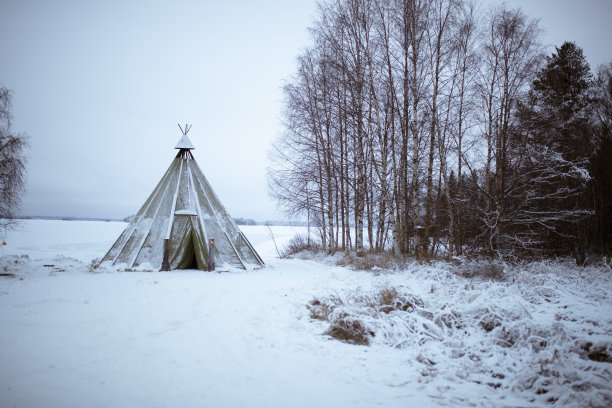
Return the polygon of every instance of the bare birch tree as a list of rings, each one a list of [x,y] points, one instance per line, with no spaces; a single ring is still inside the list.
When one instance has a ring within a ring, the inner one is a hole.
[[[498,252],[502,249],[505,239],[511,239],[510,235],[505,234],[504,228],[511,221],[506,207],[508,195],[514,187],[508,176],[513,164],[509,132],[515,120],[517,104],[525,95],[542,59],[538,23],[524,15],[520,9],[509,9],[503,5],[490,11],[486,21],[487,25],[483,38],[481,73],[479,87],[481,102],[481,129],[486,145],[485,175],[482,190],[485,197],[485,207],[479,209],[479,217],[483,228],[481,237],[485,246],[489,251]],[[474,171],[473,164],[470,171]]]
[[[19,209],[21,199],[25,189],[26,167],[27,162],[24,152],[28,145],[26,136],[22,134],[14,134],[11,129],[12,109],[12,96],[10,91],[4,87],[0,87],[0,228],[9,229],[16,225],[15,219],[16,213]]]

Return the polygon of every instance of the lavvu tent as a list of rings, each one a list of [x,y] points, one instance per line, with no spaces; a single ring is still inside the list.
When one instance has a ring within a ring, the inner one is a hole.
[[[182,136],[175,148],[180,150],[163,177],[142,207],[104,257],[101,262],[109,262],[115,265],[124,264],[127,269],[147,263],[153,268],[163,270],[186,269],[208,269],[209,247],[214,251],[212,259],[218,264],[226,264],[241,268],[263,266],[263,261],[227,212],[200,169],[191,152],[194,148],[186,133],[190,127],[186,126]]]

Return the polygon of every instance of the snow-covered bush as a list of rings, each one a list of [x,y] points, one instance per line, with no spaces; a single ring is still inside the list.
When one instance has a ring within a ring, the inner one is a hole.
[[[336,266],[347,266],[354,270],[366,270],[366,271],[382,269],[393,269],[401,265],[401,261],[387,252],[381,253],[366,253],[361,256],[357,256],[356,254],[352,253],[347,254],[339,258],[336,262]]]
[[[280,257],[283,258],[289,257],[304,251],[312,251],[316,252],[321,250],[321,246],[319,242],[313,239],[308,239],[308,237],[302,234],[296,234],[280,252]]]
[[[480,260],[482,261],[469,262],[461,264],[456,268],[458,274],[467,278],[472,278],[503,281],[508,277],[504,269],[504,265],[497,261],[485,260]]]
[[[342,304],[342,302],[339,298],[332,295],[322,300],[315,298],[309,302],[308,306],[307,306],[310,312],[310,317],[314,319],[326,321],[328,320],[331,313],[337,306]]]
[[[22,274],[22,270],[24,269],[24,265],[29,264],[31,261],[28,255],[8,255],[0,257],[0,277],[14,278]]]
[[[371,287],[359,287],[315,298],[308,306],[311,318],[330,322],[323,334],[351,344],[404,349],[408,357],[422,365],[420,381],[427,383],[438,375],[521,394],[534,404],[612,406],[612,321],[609,308],[612,302],[609,290],[611,277],[605,268],[577,268],[569,263],[547,261],[513,266],[490,263],[469,263],[457,266],[441,263],[429,266],[414,266],[400,272],[385,274],[384,283]],[[607,310],[594,309],[591,304],[607,305]],[[410,289],[417,281],[418,290]]]
[[[326,334],[334,338],[351,344],[360,345],[370,345],[370,339],[374,334],[366,325],[362,320],[346,313],[340,313],[333,317],[330,326],[325,333]]]

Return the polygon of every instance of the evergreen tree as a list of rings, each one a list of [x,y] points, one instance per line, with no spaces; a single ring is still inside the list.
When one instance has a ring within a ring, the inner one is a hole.
[[[555,48],[557,52],[548,57],[546,66],[541,70],[533,84],[531,95],[538,111],[538,121],[540,126],[548,125],[548,131],[541,132],[546,136],[543,142],[549,144],[553,142],[555,146],[564,156],[568,160],[574,161],[587,158],[592,152],[593,141],[589,126],[589,108],[593,102],[589,95],[589,89],[592,79],[589,65],[584,57],[582,49],[572,42],[565,42],[561,47]]]
[[[608,257],[612,256],[612,160],[612,104],[612,63],[599,67],[594,83],[593,92],[595,99],[595,107],[593,114],[594,130],[598,138],[598,143],[591,164],[591,169],[593,177],[592,189],[595,214],[591,232],[592,245],[597,252],[605,253]]]
[[[593,102],[590,96],[591,74],[581,48],[570,42],[566,42],[547,58],[546,65],[539,71],[530,91],[528,101],[519,111],[520,123],[515,131],[516,146],[520,146],[522,159],[519,171],[525,187],[521,198],[522,214],[521,229],[540,236],[535,241],[541,249],[560,255],[574,253],[579,264],[584,263],[588,232],[586,221],[592,213],[592,206],[589,197],[591,177],[588,166],[596,143],[589,120],[589,113]]]

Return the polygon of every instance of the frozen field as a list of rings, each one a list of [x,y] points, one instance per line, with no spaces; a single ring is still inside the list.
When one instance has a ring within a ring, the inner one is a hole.
[[[114,222],[28,220],[22,230],[5,235],[0,262],[0,364],[0,407],[393,407],[458,406],[506,407],[526,406],[612,406],[612,270],[604,264],[579,269],[568,263],[538,263],[496,271],[498,280],[480,276],[487,266],[476,264],[410,264],[401,270],[360,272],[336,265],[339,256],[314,260],[278,259],[268,231],[264,226],[241,227],[267,265],[261,270],[210,273],[198,271],[132,272],[90,268],[91,260],[102,257],[127,224]],[[325,334],[331,322],[352,322],[365,329],[369,345],[346,344]],[[272,227],[279,248],[302,228]]]

